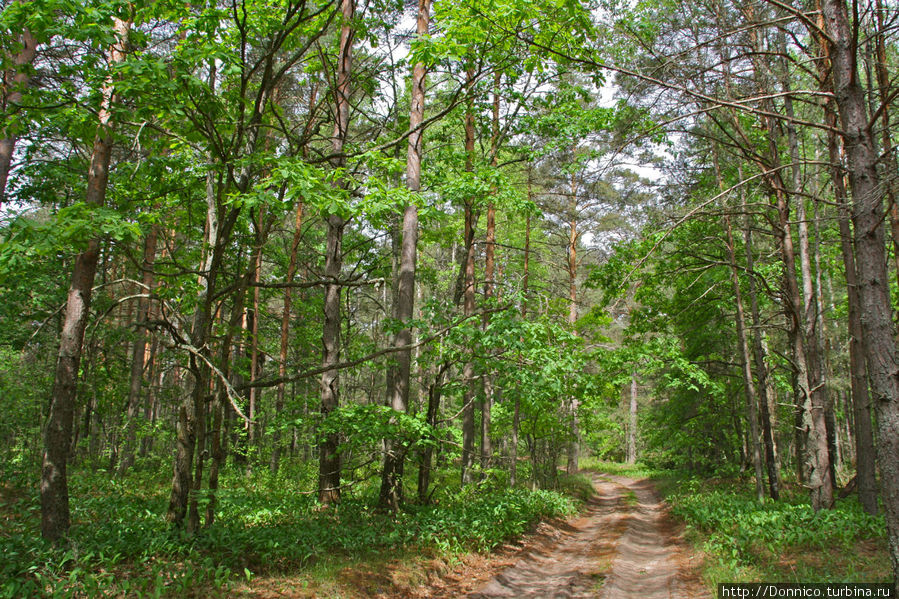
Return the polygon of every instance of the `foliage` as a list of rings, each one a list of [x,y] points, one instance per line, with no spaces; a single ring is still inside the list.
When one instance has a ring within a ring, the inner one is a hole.
[[[815,512],[800,493],[788,491],[785,500],[760,503],[754,496],[752,485],[739,481],[676,476],[664,484],[668,489],[666,500],[672,505],[672,513],[685,521],[694,541],[713,560],[708,566],[712,579],[742,581],[773,580],[812,582],[865,581],[889,578],[884,547],[874,559],[860,557],[861,541],[882,544],[887,534],[883,515],[873,516],[864,512],[855,497],[838,501],[834,509]],[[868,560],[873,570],[857,570],[861,563]],[[790,555],[796,563],[779,561],[778,557]],[[815,559],[816,554],[831,556],[821,560]]]
[[[226,482],[228,489],[217,494],[221,514],[214,525],[192,539],[171,531],[161,516],[167,496],[166,479],[152,472],[137,472],[123,481],[111,480],[103,473],[79,472],[71,481],[79,501],[73,504],[73,529],[67,546],[57,548],[33,541],[39,510],[35,488],[4,487],[0,512],[8,526],[0,536],[0,549],[5,557],[0,568],[0,596],[7,597],[123,594],[156,597],[213,596],[226,593],[231,584],[254,574],[295,572],[329,555],[363,556],[409,548],[451,554],[472,550],[486,551],[526,531],[536,520],[570,515],[576,510],[577,500],[559,492],[547,490],[508,489],[496,484],[460,490],[442,489],[434,504],[412,507],[396,515],[374,509],[374,489],[367,486],[332,509],[319,509],[313,496],[303,491],[312,472],[295,470],[273,477],[264,474],[248,479],[228,473]],[[566,487],[581,486],[571,481]]]

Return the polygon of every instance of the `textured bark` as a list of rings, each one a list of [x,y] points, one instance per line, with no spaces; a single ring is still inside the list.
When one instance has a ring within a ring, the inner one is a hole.
[[[843,0],[822,0],[823,15],[828,33],[834,96],[838,109],[851,189],[858,286],[868,375],[877,416],[878,436],[877,450],[891,556],[895,580],[899,580],[899,359],[895,342],[896,328],[891,318],[889,287],[887,275],[883,218],[883,190],[877,170],[878,152],[870,129],[855,54],[857,41]]]
[[[138,324],[133,345],[129,384],[129,392],[126,408],[126,415],[125,446],[122,453],[122,458],[119,464],[118,475],[122,476],[133,466],[135,458],[136,434],[136,426],[140,405],[143,378],[146,362],[147,335],[145,323],[149,320],[151,305],[149,298],[139,298],[138,303]],[[158,226],[152,226],[145,239],[142,266],[142,287],[139,293],[150,294],[154,279],[153,273],[158,233]]]
[[[67,470],[72,432],[77,381],[85,329],[90,310],[92,290],[99,257],[100,240],[96,238],[89,241],[85,250],[76,256],[65,309],[49,413],[45,429],[40,489],[41,505],[41,533],[45,539],[55,542],[67,534],[70,523]],[[85,203],[92,207],[102,207],[105,202],[112,145],[111,105],[114,101],[114,83],[108,79],[103,88],[98,130],[94,142],[87,179]],[[124,58],[130,22],[115,18],[114,27],[117,41],[107,54],[110,63],[121,62]]]
[[[341,287],[339,280],[342,268],[342,240],[346,220],[337,214],[327,216],[327,230],[325,264],[325,279],[324,318],[322,338],[323,352],[322,367],[326,369],[321,378],[321,414],[324,419],[339,406],[339,372],[336,366],[339,362],[340,353],[341,311],[340,303]],[[343,22],[341,29],[335,93],[336,117],[332,146],[335,156],[333,164],[337,169],[346,165],[342,153],[349,126],[349,91],[354,33],[352,26],[355,10],[355,0],[342,0],[341,7]],[[318,495],[320,503],[327,505],[339,502],[340,497],[341,458],[338,452],[339,437],[335,432],[324,436],[319,448],[319,474]],[[345,186],[347,182],[343,181],[339,184]]]
[[[195,384],[194,397],[193,416],[195,440],[196,446],[199,450],[193,465],[193,470],[190,489],[186,529],[190,534],[200,529],[200,511],[199,498],[203,483],[204,468],[206,460],[207,418],[208,408],[213,397],[213,392],[215,384],[211,377],[211,370],[204,365],[200,367],[205,375],[204,380],[205,388]]]
[[[897,204],[896,183],[896,174],[899,170],[891,137],[891,112],[888,108],[881,111],[881,144],[883,155],[884,171],[891,174],[884,182],[886,194],[886,201],[890,211],[891,237],[897,278],[899,278],[899,204]],[[887,27],[884,17],[886,13],[882,0],[875,0],[875,8],[874,13],[876,28],[874,33],[875,55],[875,73],[878,91],[878,97],[882,105],[890,104],[890,97],[893,92],[887,59],[886,34]]]
[[[322,337],[323,351],[322,366],[329,369],[322,374],[320,383],[321,391],[321,414],[324,419],[339,406],[339,372],[335,367],[339,361],[340,349],[340,303],[341,287],[336,281],[340,275],[342,264],[342,238],[346,220],[336,215],[330,215],[327,220],[328,226],[326,248],[325,276],[328,281],[325,288],[324,309],[324,320]],[[319,501],[326,505],[339,502],[340,490],[341,461],[338,452],[339,439],[336,433],[325,434],[319,448],[320,457],[319,472]]]
[[[394,347],[399,348],[412,345],[412,329],[409,323],[412,319],[414,308],[418,234],[418,210],[414,202],[410,202],[405,208],[403,216],[402,242],[395,303],[397,319],[405,325],[395,336]],[[424,63],[416,63],[413,69],[410,115],[410,130],[408,146],[406,172],[406,186],[411,193],[419,194],[421,186],[421,165],[423,132],[421,126],[423,121],[426,78],[426,69]],[[403,500],[402,479],[408,442],[400,439],[392,439],[387,442],[379,500],[381,505],[396,511]],[[388,391],[391,408],[397,412],[405,414],[409,405],[412,350],[408,348],[396,352],[397,369],[393,381],[393,386]],[[428,34],[431,0],[418,0],[417,34],[421,39]]]
[[[35,57],[37,44],[35,39],[29,30],[25,29],[18,37],[21,48],[12,59],[13,67],[3,74],[2,99],[2,109],[5,114],[10,114],[21,100],[23,90],[28,86],[30,77],[26,69],[33,61]],[[0,207],[6,199],[6,188],[11,167],[16,140],[15,130],[4,130],[4,137],[0,138]]]
[[[856,479],[859,500],[866,512],[876,514],[878,510],[875,456],[870,400],[864,351],[863,334],[859,303],[858,286],[850,220],[850,209],[841,166],[839,139],[832,129],[828,134],[828,145],[831,164],[831,175],[835,197],[839,206],[839,224],[841,247],[847,287],[849,339],[850,378],[853,420],[855,427]],[[829,103],[826,107],[826,122],[833,127],[837,126],[837,115]]]

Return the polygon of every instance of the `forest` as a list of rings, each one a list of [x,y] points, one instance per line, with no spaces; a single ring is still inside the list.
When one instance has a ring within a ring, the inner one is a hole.
[[[554,520],[611,517],[601,500],[607,493],[625,513],[643,513],[660,492],[691,556],[702,556],[682,597],[708,596],[719,582],[890,582],[899,581],[899,164],[892,134],[899,121],[899,6],[892,0],[238,0],[0,0],[0,555],[0,597],[453,597],[477,590],[446,581]],[[656,597],[623,590],[612,560],[592,573],[591,591],[606,597]],[[616,555],[612,534],[627,535],[624,520],[590,542]]]

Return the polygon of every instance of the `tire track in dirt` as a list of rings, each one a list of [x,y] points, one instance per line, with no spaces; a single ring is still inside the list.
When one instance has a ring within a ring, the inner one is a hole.
[[[692,566],[685,550],[674,538],[665,508],[650,481],[610,475],[594,475],[594,485],[598,493],[588,504],[588,509],[582,517],[568,523],[564,533],[555,543],[529,549],[511,566],[497,574],[479,589],[467,595],[468,599],[528,598],[583,599],[689,599],[709,596],[696,579],[695,573],[684,571]]]

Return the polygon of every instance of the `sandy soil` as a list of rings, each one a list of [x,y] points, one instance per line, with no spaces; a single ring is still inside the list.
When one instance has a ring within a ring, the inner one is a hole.
[[[597,494],[582,517],[559,526],[559,535],[546,535],[531,546],[522,548],[513,564],[499,571],[486,582],[467,594],[470,599],[518,598],[601,599],[696,599],[710,597],[697,576],[698,561],[683,544],[663,504],[649,481],[616,476],[597,475],[593,478]]]

